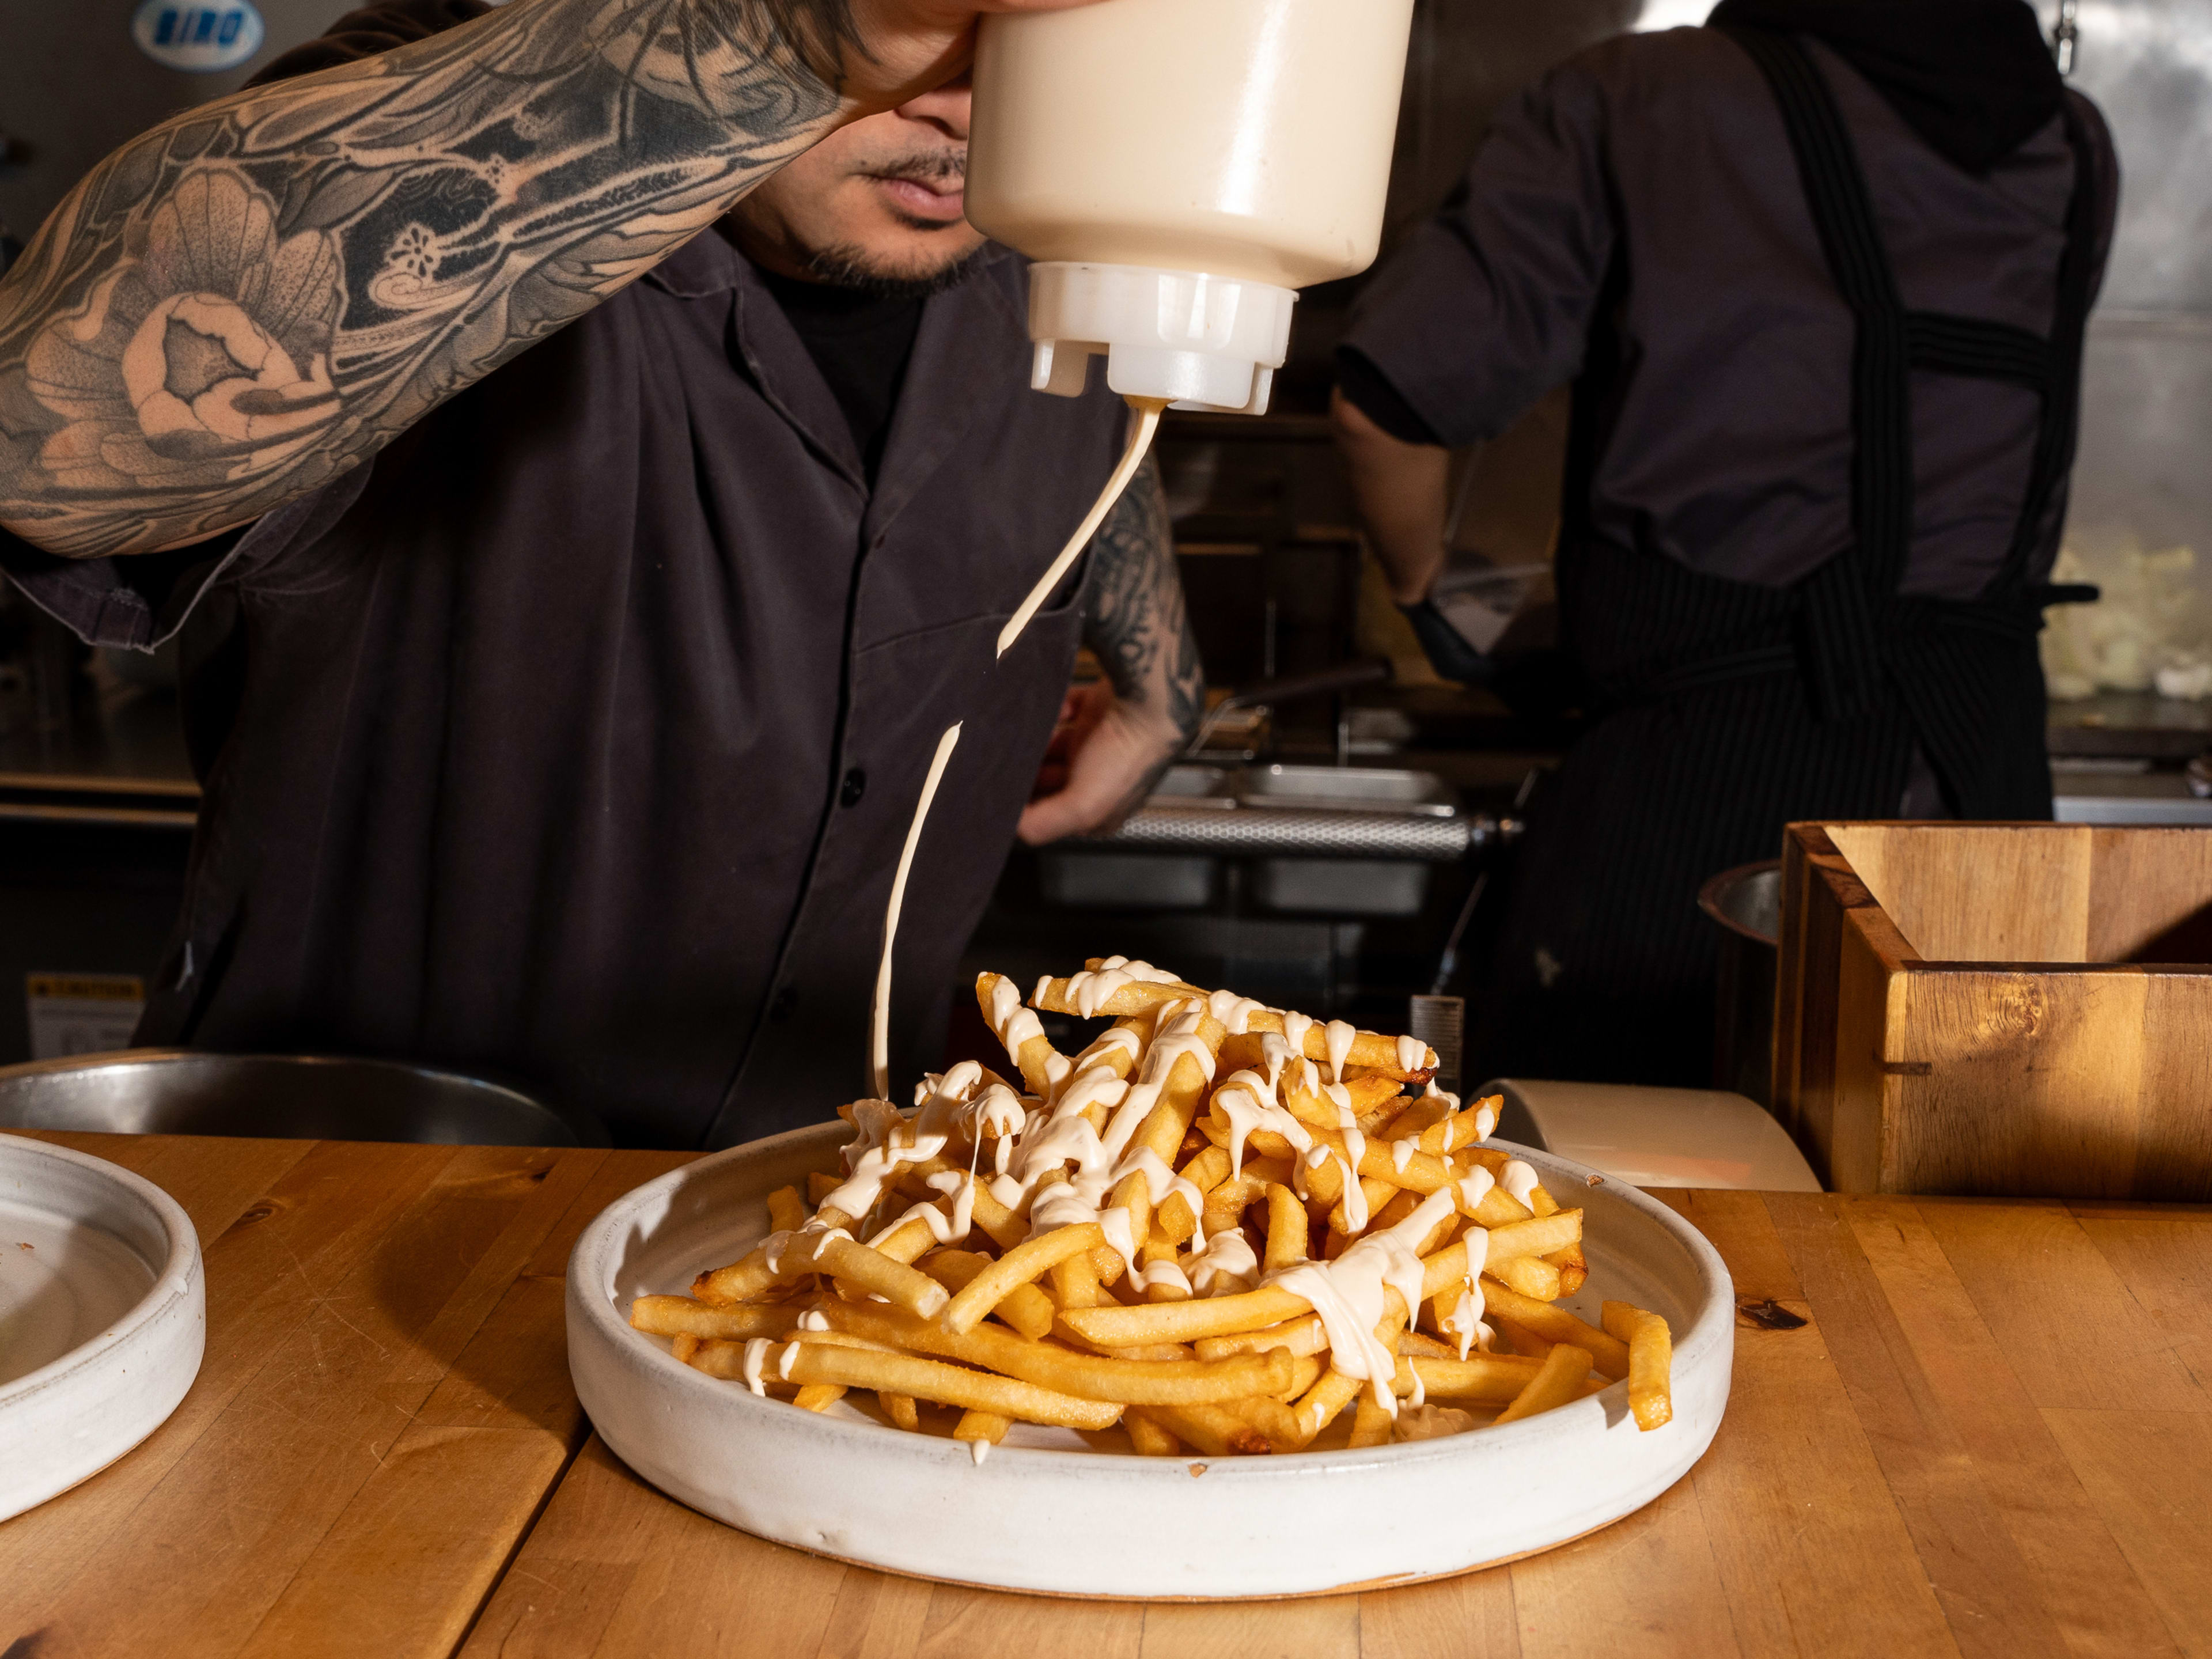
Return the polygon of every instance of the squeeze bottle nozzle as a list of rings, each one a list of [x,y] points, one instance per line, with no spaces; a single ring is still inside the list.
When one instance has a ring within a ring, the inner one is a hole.
[[[1039,390],[1079,396],[1093,356],[1105,356],[1108,384],[1125,398],[1261,414],[1286,353],[1297,289],[1365,270],[1378,249],[1413,0],[1105,0],[1078,9],[988,15],[980,23],[967,192],[969,221],[1031,258],[1030,331],[1036,347],[1032,383]]]

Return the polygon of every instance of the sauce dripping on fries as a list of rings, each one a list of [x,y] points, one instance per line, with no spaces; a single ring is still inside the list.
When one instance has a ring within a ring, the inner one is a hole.
[[[796,1188],[770,1196],[771,1236],[743,1261],[699,1276],[694,1296],[640,1297],[632,1322],[671,1337],[678,1360],[811,1410],[871,1390],[896,1427],[915,1429],[917,1399],[963,1410],[956,1434],[979,1462],[1017,1420],[1096,1430],[1122,1423],[1146,1455],[1302,1450],[1357,1401],[1352,1447],[1475,1429],[1486,1407],[1504,1422],[1564,1405],[1624,1377],[1640,1429],[1668,1421],[1666,1321],[1610,1302],[1601,1329],[1559,1305],[1584,1283],[1581,1215],[1545,1191],[1532,1164],[1480,1144],[1496,1125],[1492,1102],[1469,1109],[1434,1085],[1431,1053],[1413,1041],[1344,1030],[1188,985],[1166,971],[1110,957],[1037,988],[1038,1008],[1068,1014],[1087,1006],[1116,1023],[1073,1058],[1056,1054],[1036,1017],[997,975],[978,981],[980,1005],[1010,1049],[1018,1085],[970,1060],[924,1080],[907,1112],[874,1098],[843,1109],[854,1129],[839,1176],[810,1176],[811,1218]],[[1522,1352],[1495,1348],[1491,1318]]]

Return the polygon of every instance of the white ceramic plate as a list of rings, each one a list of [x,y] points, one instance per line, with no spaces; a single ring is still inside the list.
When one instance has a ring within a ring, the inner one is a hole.
[[[817,1415],[699,1373],[624,1322],[635,1296],[684,1291],[698,1271],[735,1260],[765,1232],[764,1194],[833,1162],[849,1130],[834,1122],[726,1151],[642,1186],[611,1206],[582,1233],[568,1266],[569,1363],[579,1395],[600,1436],[644,1479],[688,1505],[769,1540],[905,1574],[1022,1591],[1129,1598],[1285,1596],[1448,1574],[1540,1550],[1589,1532],[1647,1504],[1688,1470],[1711,1440],[1727,1401],[1733,1354],[1733,1286],[1721,1258],[1693,1228],[1643,1194],[1545,1153],[1522,1152],[1556,1194],[1583,1203],[1589,1285],[1571,1305],[1594,1320],[1601,1297],[1623,1298],[1666,1316],[1674,1329],[1674,1421],[1646,1434],[1628,1416],[1626,1384],[1526,1421],[1422,1443],[1222,1460],[1106,1455],[1070,1432],[1021,1427],[979,1468],[963,1443],[897,1431],[855,1412]]]
[[[0,1133],[0,1521],[40,1504],[88,1477],[138,1444],[174,1412],[200,1368],[205,1334],[204,1278],[196,1232],[185,1212],[167,1194],[137,1176],[81,1152]]]

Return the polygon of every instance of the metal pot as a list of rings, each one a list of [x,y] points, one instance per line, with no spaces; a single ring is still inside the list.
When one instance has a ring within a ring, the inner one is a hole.
[[[503,1085],[400,1061],[338,1057],[228,1054],[148,1049],[97,1054],[0,1068],[0,1127],[501,1146],[606,1146],[611,1141],[603,1126],[586,1114],[555,1109]]]
[[[1713,1083],[1717,1088],[1735,1091],[1771,1107],[1772,1054],[1780,903],[1780,860],[1769,860],[1734,868],[1711,878],[1699,891],[1698,907],[1721,930],[1716,1007]]]

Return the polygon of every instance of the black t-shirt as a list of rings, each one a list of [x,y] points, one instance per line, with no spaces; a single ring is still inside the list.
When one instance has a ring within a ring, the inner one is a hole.
[[[871,485],[877,476],[894,409],[919,330],[925,301],[915,295],[890,297],[778,276],[763,270],[759,273],[827,383],[848,422]]]

